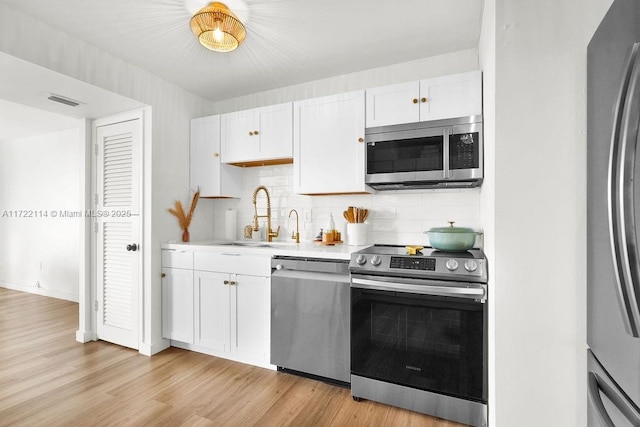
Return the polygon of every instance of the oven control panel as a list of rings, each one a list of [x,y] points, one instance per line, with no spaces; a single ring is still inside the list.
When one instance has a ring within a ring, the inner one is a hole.
[[[463,280],[486,283],[487,279],[486,258],[457,257],[453,254],[446,254],[454,256],[417,256],[361,253],[353,256],[350,266],[351,272],[378,274],[386,274],[399,276]]]
[[[406,269],[419,270],[431,271],[435,271],[436,265],[436,259],[434,258],[415,257],[391,256],[390,261],[390,268]]]

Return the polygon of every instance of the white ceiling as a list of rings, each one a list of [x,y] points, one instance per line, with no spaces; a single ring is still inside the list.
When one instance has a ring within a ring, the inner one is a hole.
[[[190,13],[185,6],[185,0],[0,0],[7,5],[80,39],[204,98],[216,101],[348,73],[476,47],[479,41],[483,0],[322,0],[246,0],[246,10],[237,11],[246,18],[247,39],[237,50],[226,54],[212,52],[201,47],[189,28]],[[228,0],[229,7],[241,9],[240,0]],[[207,0],[187,0],[205,6]]]
[[[17,139],[67,129],[78,126],[77,118],[97,118],[144,107],[141,103],[23,60],[0,52],[0,142],[13,139]],[[48,100],[50,94],[62,95],[82,102],[79,106],[73,107]]]
[[[78,121],[73,118],[53,113],[43,110],[7,101],[0,99],[0,142],[8,140],[19,139],[42,134],[74,128],[78,126]]]

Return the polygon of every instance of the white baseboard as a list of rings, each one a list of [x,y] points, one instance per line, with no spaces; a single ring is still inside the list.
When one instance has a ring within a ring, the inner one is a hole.
[[[141,343],[139,347],[139,353],[146,356],[151,356],[160,352],[170,347],[171,342],[166,339],[162,339],[162,341],[155,343],[150,344],[146,343]]]
[[[270,364],[269,361],[256,357],[251,357],[234,353],[214,350],[196,345],[172,340],[171,342],[171,346],[206,354],[213,356],[247,364],[271,370],[277,370],[277,366]]]
[[[38,288],[33,286],[29,286],[6,282],[4,281],[0,281],[0,287],[8,289],[14,290],[55,298],[69,301],[79,303],[79,298],[78,294],[74,294],[43,288]]]
[[[91,341],[95,341],[97,340],[96,336],[94,332],[89,332],[77,330],[76,333],[76,341],[80,343],[86,343]]]

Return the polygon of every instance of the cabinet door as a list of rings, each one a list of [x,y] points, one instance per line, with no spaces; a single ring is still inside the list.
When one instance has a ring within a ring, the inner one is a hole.
[[[405,123],[412,123],[420,121],[420,105],[419,82],[416,81],[412,82],[374,88],[366,90],[366,126],[371,127],[384,126]]]
[[[196,311],[195,315],[196,323],[196,344],[209,349],[230,352],[230,287],[228,274],[209,272],[195,271],[195,291]]]
[[[193,279],[193,270],[189,269],[163,268],[162,271],[163,276],[162,281],[162,311],[163,337],[173,340],[194,344],[194,302]]]
[[[232,294],[232,329],[232,347],[234,351],[245,356],[267,360],[269,352],[270,316],[270,299],[269,278],[265,277],[238,275],[231,275],[231,280],[235,282]]]
[[[231,163],[248,161],[255,157],[259,150],[260,146],[259,142],[260,136],[258,130],[259,124],[254,110],[245,110],[221,115],[221,140],[222,162],[227,163]]]
[[[240,197],[241,168],[221,163],[220,144],[220,116],[215,115],[191,120],[190,151],[190,186],[192,191],[199,189],[201,197]]]
[[[349,93],[313,99],[294,103],[294,192],[304,194],[356,193],[368,191],[364,183],[365,173],[365,156],[364,129],[365,119],[364,90]]]
[[[293,103],[287,103],[261,108],[256,111],[259,122],[259,157],[255,160],[265,160],[291,158],[293,157]]]
[[[420,96],[426,98],[426,102],[420,102],[420,121],[435,120],[459,117],[478,115],[482,114],[482,83],[480,70],[471,72],[423,80],[420,83]]]

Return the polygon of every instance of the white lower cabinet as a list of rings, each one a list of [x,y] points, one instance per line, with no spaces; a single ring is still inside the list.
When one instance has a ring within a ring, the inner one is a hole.
[[[231,302],[232,311],[231,316],[231,350],[246,356],[269,361],[270,351],[270,278],[244,275],[232,275],[230,279],[237,283],[232,287]]]
[[[209,349],[226,352],[253,359],[267,360],[269,348],[267,322],[269,314],[269,277],[264,277],[201,271],[195,271],[196,297],[196,344]]]
[[[194,276],[195,290],[195,304],[196,310],[195,315],[197,344],[204,347],[217,351],[230,352],[230,290],[228,285],[224,284],[228,275],[220,273],[211,272],[195,271]]]
[[[192,252],[193,265],[191,269],[163,268],[163,331],[165,338],[171,339],[173,346],[184,348],[263,367],[270,367],[270,256],[232,255],[209,252]],[[163,250],[163,262],[169,258]]]
[[[163,328],[163,336],[166,338],[192,344],[194,343],[194,319],[193,314],[194,302],[193,269],[162,268],[162,278],[163,316],[162,320]]]

